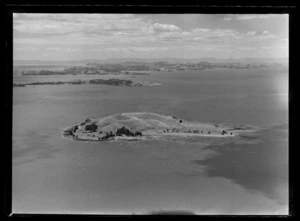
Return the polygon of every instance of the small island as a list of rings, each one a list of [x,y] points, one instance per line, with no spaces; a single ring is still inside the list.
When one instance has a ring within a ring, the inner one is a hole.
[[[100,119],[90,118],[79,124],[66,128],[63,132],[64,137],[70,137],[75,140],[92,140],[96,141],[119,140],[141,140],[153,137],[168,136],[180,136],[185,137],[198,136],[221,137],[232,137],[247,132],[252,132],[256,129],[252,126],[244,126],[246,125],[233,126],[222,124],[199,123],[195,122],[188,122],[175,116],[161,115],[153,113],[139,112],[134,113],[126,113],[118,114],[106,117]]]

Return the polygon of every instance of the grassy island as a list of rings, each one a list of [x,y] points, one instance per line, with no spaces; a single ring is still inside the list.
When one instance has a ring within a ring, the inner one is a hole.
[[[153,113],[137,112],[139,113],[126,113],[118,114],[106,117],[100,119],[90,118],[79,124],[65,129],[63,134],[67,137],[71,137],[78,140],[97,140],[101,141],[110,140],[138,140],[160,136],[181,136],[185,137],[196,136],[225,137],[230,137],[238,135],[242,133],[254,131],[254,127],[248,126],[232,126],[221,124],[212,124],[206,123],[188,122],[175,116],[161,115]]]

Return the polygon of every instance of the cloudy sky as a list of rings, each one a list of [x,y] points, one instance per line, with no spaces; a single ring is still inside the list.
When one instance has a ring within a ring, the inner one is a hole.
[[[13,48],[14,59],[21,60],[71,60],[117,58],[164,58],[168,57],[185,58],[199,58],[204,57],[227,58],[259,57],[268,58],[288,58],[288,15],[270,14],[145,14],[22,14],[18,13],[13,15]]]

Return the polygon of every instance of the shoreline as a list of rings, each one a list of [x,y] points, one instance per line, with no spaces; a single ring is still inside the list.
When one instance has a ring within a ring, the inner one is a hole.
[[[167,133],[145,133],[141,136],[117,136],[108,138],[104,140],[99,140],[99,137],[87,136],[69,135],[63,134],[62,136],[67,139],[71,139],[74,141],[95,141],[99,142],[104,141],[136,141],[145,140],[153,138],[168,137],[168,136],[173,137],[180,137],[184,138],[195,137],[203,137],[224,138],[230,138],[237,137],[242,134],[245,133],[251,133],[256,131],[254,130],[244,130],[242,131],[235,131],[235,134],[206,134],[202,133],[198,134],[188,133],[171,133],[173,132]],[[65,132],[67,128],[66,128],[62,131]],[[231,131],[234,130],[233,128]]]
[[[17,83],[13,83],[13,87],[38,86],[36,85],[101,85],[118,86],[135,87],[154,86],[158,86],[162,85],[161,83],[144,81],[126,80],[128,79],[112,78],[107,79],[97,78],[99,79],[83,80],[79,79],[71,81],[61,81],[41,82]]]

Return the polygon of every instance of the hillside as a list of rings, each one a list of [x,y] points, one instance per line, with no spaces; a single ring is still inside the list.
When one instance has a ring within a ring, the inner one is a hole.
[[[131,130],[135,130],[142,131],[152,129],[166,129],[170,127],[175,126],[178,124],[178,120],[175,119],[171,116],[164,116],[152,113],[124,113],[122,114],[118,114],[103,118],[99,119],[100,120],[94,119],[90,119],[92,124],[93,123],[94,123],[105,132],[110,132],[110,131],[114,132],[119,128],[124,126],[125,127]]]

